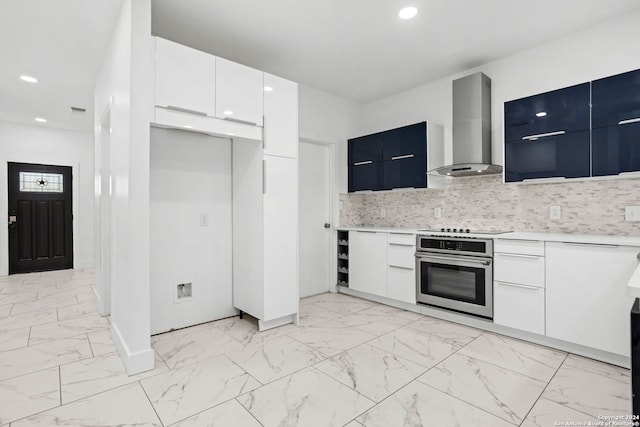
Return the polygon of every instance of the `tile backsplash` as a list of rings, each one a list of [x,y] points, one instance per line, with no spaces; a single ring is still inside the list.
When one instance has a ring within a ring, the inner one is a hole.
[[[640,236],[640,222],[625,222],[625,206],[640,206],[640,178],[589,180],[536,184],[503,184],[501,175],[448,179],[444,190],[416,190],[376,193],[341,194],[340,226],[367,226],[425,228],[463,228],[490,230],[505,230],[543,232],[566,232],[596,234]],[[550,220],[549,206],[561,206],[561,220]],[[434,210],[437,206],[442,209],[441,218],[434,219]],[[381,207],[386,211],[385,219],[380,217]]]

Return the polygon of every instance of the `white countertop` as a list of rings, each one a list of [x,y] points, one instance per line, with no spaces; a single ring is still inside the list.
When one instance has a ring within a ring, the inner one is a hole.
[[[640,298],[640,263],[635,270],[627,284],[627,291],[628,295],[638,298]]]
[[[636,246],[640,247],[640,236],[624,236],[604,235],[588,234],[566,233],[547,233],[525,232],[512,232],[493,236],[493,238],[498,239],[527,240],[554,242],[564,242],[625,246]]]
[[[383,232],[403,234],[417,234],[419,229],[411,228],[385,227],[361,226],[350,226],[348,227],[338,227],[337,230],[348,231],[360,231]]]

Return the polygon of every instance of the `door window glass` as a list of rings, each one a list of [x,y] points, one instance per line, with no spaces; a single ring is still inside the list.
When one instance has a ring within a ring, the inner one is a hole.
[[[61,174],[44,173],[34,172],[19,172],[20,192],[41,192],[63,193],[63,175]]]

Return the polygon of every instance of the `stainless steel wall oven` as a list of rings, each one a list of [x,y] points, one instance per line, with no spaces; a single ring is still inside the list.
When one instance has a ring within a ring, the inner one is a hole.
[[[417,302],[425,304],[445,308],[490,319],[493,318],[493,239],[462,236],[458,237],[417,235],[416,258]]]

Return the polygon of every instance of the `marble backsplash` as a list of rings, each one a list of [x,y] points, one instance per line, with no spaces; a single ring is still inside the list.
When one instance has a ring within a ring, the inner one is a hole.
[[[425,228],[464,228],[490,230],[506,230],[540,232],[563,232],[595,234],[640,236],[640,222],[625,222],[625,206],[640,206],[640,178],[591,180],[538,184],[503,184],[501,174],[491,176],[448,179],[444,190],[417,190],[377,193],[341,194],[340,226],[367,226]],[[548,208],[556,204],[562,208],[561,220],[550,220]],[[436,206],[442,209],[442,217],[435,220],[433,210]],[[380,218],[380,208],[386,209],[386,218]]]

